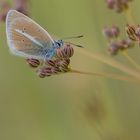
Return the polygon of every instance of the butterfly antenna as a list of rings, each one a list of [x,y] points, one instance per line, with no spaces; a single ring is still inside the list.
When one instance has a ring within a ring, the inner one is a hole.
[[[64,43],[68,43],[72,45],[77,47],[84,48],[83,46],[76,44],[70,42],[66,42]]]
[[[80,36],[74,36],[62,38],[62,40],[73,39],[75,39],[83,37],[83,35],[78,35]]]

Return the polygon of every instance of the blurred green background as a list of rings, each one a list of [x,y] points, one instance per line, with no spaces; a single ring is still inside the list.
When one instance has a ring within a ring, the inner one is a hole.
[[[139,140],[140,134],[139,132],[140,128],[140,89],[139,84],[130,83],[106,78],[74,74],[63,74],[42,79],[35,75],[35,71],[27,66],[23,58],[17,57],[10,54],[7,45],[5,35],[5,24],[0,22],[0,139],[3,140],[94,140]],[[106,5],[104,0],[30,0],[30,7],[29,5],[30,16],[51,34],[60,37],[64,37],[83,34],[84,38],[71,41],[82,45],[87,49],[94,53],[98,52],[103,54],[108,55],[106,51],[107,47],[107,43],[101,32],[102,28],[106,25],[110,26],[113,24],[118,25],[121,29],[122,34],[125,35],[124,28],[127,22],[125,17],[123,14],[119,14],[107,9]],[[83,71],[117,73],[124,75],[126,74],[79,53],[76,51],[71,63],[72,67]],[[136,24],[140,23],[139,10],[140,0],[135,0],[131,6]],[[129,51],[131,56],[138,62],[140,61],[140,51],[137,46]],[[127,65],[131,65],[120,55],[113,58]]]

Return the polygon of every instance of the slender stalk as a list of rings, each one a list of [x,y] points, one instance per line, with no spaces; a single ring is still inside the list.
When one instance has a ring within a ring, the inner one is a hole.
[[[105,140],[105,133],[100,126],[100,124],[96,123],[95,125],[96,131],[100,137],[101,140]]]
[[[95,72],[86,72],[73,69],[69,69],[71,70],[68,72],[73,73],[81,74],[93,76],[98,76],[108,78],[110,78],[123,81],[132,82],[138,82],[138,80],[134,78],[126,76],[122,76],[117,74],[101,73],[97,72],[99,73]]]
[[[137,63],[128,53],[126,50],[122,52],[124,53],[123,54],[132,65],[139,70],[140,70],[140,65],[138,64]]]
[[[77,52],[79,52],[79,53],[87,56],[95,60],[97,60],[103,63],[113,67],[114,68],[118,69],[134,77],[135,77],[135,78],[140,80],[140,73],[136,70],[130,68],[122,64],[117,61],[110,58],[101,54],[96,54],[98,53],[94,54],[90,52],[85,49],[80,49],[76,48]]]
[[[129,8],[124,11],[124,14],[128,23],[131,24],[135,25],[133,24],[135,24],[134,19],[132,13],[132,11],[130,6],[129,4]]]
[[[138,70],[140,70],[140,65],[128,54],[127,50],[122,50],[124,51],[121,51],[125,58]],[[119,41],[122,39],[118,38],[117,37],[118,41]]]

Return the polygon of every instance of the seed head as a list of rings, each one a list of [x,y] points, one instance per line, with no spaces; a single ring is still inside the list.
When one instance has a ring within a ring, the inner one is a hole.
[[[56,75],[56,74],[68,72],[70,69],[69,70],[70,59],[65,59],[67,58],[63,59],[57,59],[59,58],[52,60],[46,60],[43,66],[41,67],[36,71],[38,76],[42,78],[46,77],[47,76]]]
[[[74,49],[70,46],[72,45],[66,44],[65,45],[65,46],[61,48],[58,48],[56,51],[56,57],[61,59],[64,58],[69,58],[73,56],[74,52]]]
[[[45,60],[45,64],[49,66],[56,67],[57,65],[56,60]]]
[[[40,61],[38,59],[28,58],[27,57],[26,61],[29,66],[33,68],[36,68],[40,65]]]
[[[52,67],[41,67],[43,68],[39,68],[37,71],[37,75],[41,78],[43,78],[47,76],[51,76],[52,74]]]
[[[116,55],[118,53],[120,46],[120,44],[116,41],[114,42],[112,42],[109,44],[108,51],[111,55]]]
[[[135,26],[127,24],[125,28],[127,34],[130,39],[134,41],[137,41],[137,34],[139,34],[139,33],[138,29],[137,32]]]
[[[113,9],[115,5],[115,1],[113,0],[106,0],[107,7],[110,9]]]
[[[104,27],[102,31],[105,37],[109,39],[117,38],[119,36],[120,32],[119,27],[118,27],[114,25],[113,26],[109,28],[110,27]]]
[[[112,10],[113,10],[118,13],[120,13],[129,8],[128,7],[129,2],[133,1],[131,0],[106,0],[107,7]]]
[[[128,38],[121,40],[119,44],[120,44],[120,50],[122,50],[130,48],[134,46],[134,42]]]
[[[113,25],[111,29],[113,36],[117,38],[119,36],[120,32],[119,27],[118,27],[114,25],[114,27]]]
[[[62,73],[63,72],[67,72],[71,69],[69,69],[70,59],[64,59],[60,61],[59,62],[59,67]]]
[[[102,31],[105,37],[111,39],[113,36],[112,30],[108,27],[104,27]]]
[[[138,38],[140,38],[140,25],[138,25],[136,29],[135,33]]]
[[[63,51],[64,51],[67,57],[68,58],[72,57],[74,53],[74,49],[68,44],[67,43],[64,47]]]

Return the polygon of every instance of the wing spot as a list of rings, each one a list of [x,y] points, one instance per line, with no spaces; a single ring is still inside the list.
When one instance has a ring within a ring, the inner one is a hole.
[[[25,33],[26,29],[27,28],[23,27],[22,33]]]

